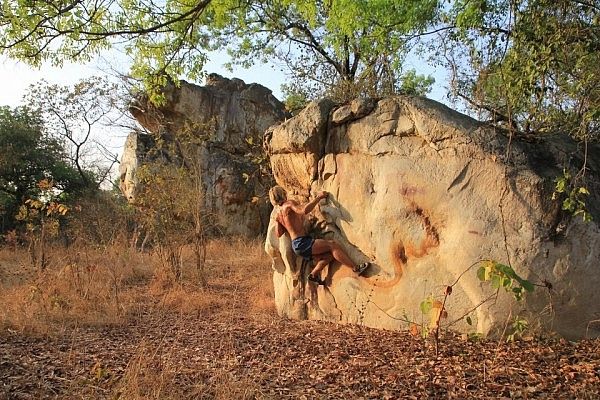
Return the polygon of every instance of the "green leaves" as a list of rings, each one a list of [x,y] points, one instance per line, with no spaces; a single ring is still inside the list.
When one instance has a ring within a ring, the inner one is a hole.
[[[579,176],[573,178],[569,172],[565,169],[562,176],[557,177],[555,180],[555,188],[552,197],[553,200],[563,199],[562,200],[561,208],[573,214],[574,216],[581,215],[584,222],[588,222],[592,220],[592,216],[587,210],[585,199],[590,193],[585,186],[579,186],[577,183]]]
[[[527,331],[529,327],[528,321],[525,319],[517,315],[514,319],[511,325],[511,333],[507,334],[506,341],[511,342],[518,338],[522,337],[525,331]]]
[[[461,98],[466,98],[470,107],[485,114],[484,118],[509,123],[511,128],[540,134],[565,132],[578,140],[600,138],[598,111],[600,107],[600,76],[597,72],[600,54],[597,50],[600,43],[600,8],[582,6],[579,2],[540,0],[529,1],[481,0],[456,0],[442,12],[441,20],[455,27],[447,29],[444,53],[453,76],[454,88]]]
[[[37,1],[4,0],[0,14],[0,51],[14,58],[39,66],[45,61],[60,66],[64,61],[87,62],[102,51],[114,46],[124,48],[133,59],[132,73],[134,78],[140,79],[150,93],[157,93],[160,82],[145,79],[152,75],[166,75],[174,80],[185,74],[194,79],[200,76],[206,58],[205,51],[209,46],[207,37],[203,28],[209,21],[204,14],[211,0],[192,1],[168,0],[161,2],[148,2],[141,0],[129,0]],[[221,5],[234,2],[228,1],[213,1]]]
[[[248,66],[266,58],[280,60],[288,66],[293,80],[290,85],[302,87],[314,97],[322,95],[325,89],[332,89],[336,84],[355,85],[348,96],[356,95],[367,88],[377,92],[385,84],[399,90],[401,81],[403,59],[409,50],[406,46],[406,37],[423,29],[434,19],[438,1],[402,2],[390,0],[334,0],[326,2],[318,2],[303,0],[259,0],[237,7],[234,13],[223,13],[223,4],[214,1],[210,7],[219,17],[219,27],[210,27],[211,33],[217,40],[228,48],[235,65]],[[431,84],[427,79],[411,81],[409,72],[405,89],[421,92]]]
[[[425,299],[421,302],[419,307],[423,315],[429,315],[433,307],[434,300],[432,295],[431,295]]]
[[[521,301],[525,292],[532,292],[534,289],[534,285],[529,281],[522,278],[516,273],[512,267],[490,260],[482,261],[482,264],[477,271],[477,276],[480,281],[485,282],[490,282],[492,288],[497,289],[503,288],[514,296],[517,301]]]

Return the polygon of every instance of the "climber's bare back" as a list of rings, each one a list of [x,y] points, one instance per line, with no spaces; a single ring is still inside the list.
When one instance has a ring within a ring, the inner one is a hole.
[[[296,201],[288,200],[280,206],[280,209],[277,215],[277,220],[285,229],[289,233],[292,240],[298,237],[307,235],[304,226],[304,214]]]

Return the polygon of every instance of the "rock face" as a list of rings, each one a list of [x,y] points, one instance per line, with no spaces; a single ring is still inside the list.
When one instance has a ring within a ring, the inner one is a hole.
[[[441,320],[441,326],[468,332],[499,334],[510,316],[520,315],[528,319],[530,328],[552,329],[568,337],[598,336],[600,328],[600,248],[600,171],[598,147],[588,147],[587,166],[588,208],[594,220],[588,223],[561,210],[560,201],[552,200],[556,177],[566,168],[581,168],[582,151],[566,137],[552,137],[531,143],[479,123],[436,102],[422,98],[398,97],[377,100],[358,100],[338,108],[328,100],[313,103],[295,117],[269,130],[264,137],[276,182],[302,203],[322,189],[331,193],[329,199],[321,201],[319,218],[324,229],[316,229],[316,234],[339,241],[355,262],[374,261],[366,276],[357,278],[348,267],[333,264],[321,273],[329,285],[317,286],[305,280],[310,268],[292,253],[288,236],[276,237],[272,218],[264,247],[273,259],[276,306],[279,314],[298,319],[318,319],[393,329],[405,329],[412,323],[429,325],[430,315],[424,315],[419,307],[426,298],[443,301],[446,286],[453,285],[444,307],[448,317]],[[479,261],[488,259],[511,265],[520,276],[540,285],[520,302],[501,288],[496,299],[489,282],[481,283],[477,276]]]
[[[165,92],[166,104],[158,109],[149,104],[145,99],[140,99],[130,108],[130,112],[150,134],[131,133],[127,139],[120,167],[120,188],[130,201],[135,201],[136,171],[143,162],[156,158],[158,137],[164,148],[177,142],[177,146],[185,146],[188,154],[192,153],[202,172],[204,203],[211,214],[215,216],[218,230],[225,234],[257,235],[265,231],[270,208],[266,201],[255,201],[266,193],[271,182],[260,174],[260,160],[262,137],[268,127],[283,120],[286,116],[284,105],[274,97],[269,89],[257,84],[246,84],[238,79],[227,79],[215,74],[210,74],[203,87],[181,81],[179,87],[169,86]],[[173,162],[172,156],[162,158],[168,162]]]

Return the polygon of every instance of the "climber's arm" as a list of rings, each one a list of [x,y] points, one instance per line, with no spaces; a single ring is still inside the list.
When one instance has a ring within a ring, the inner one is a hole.
[[[312,200],[307,203],[303,205],[299,205],[294,203],[290,206],[296,213],[306,215],[309,213],[314,209],[321,199],[323,199],[327,198],[328,194],[328,192],[322,191]]]

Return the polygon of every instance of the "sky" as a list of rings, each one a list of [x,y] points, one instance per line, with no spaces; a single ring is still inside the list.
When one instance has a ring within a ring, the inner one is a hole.
[[[122,56],[116,55],[109,57],[105,55],[86,65],[67,63],[62,67],[54,67],[45,63],[41,68],[37,69],[31,67],[24,63],[9,59],[4,56],[0,56],[0,79],[3,83],[3,89],[0,93],[0,106],[7,105],[13,107],[21,104],[22,98],[29,86],[43,79],[52,84],[71,85],[84,78],[92,76],[109,74],[112,68],[120,72],[127,72],[127,63]],[[229,78],[235,77],[243,80],[247,83],[259,83],[272,90],[275,96],[280,99],[282,98],[280,87],[286,80],[285,74],[273,66],[263,65],[257,65],[248,70],[240,69],[230,72],[222,66],[227,60],[226,55],[214,53],[204,69],[208,72],[215,72]],[[200,84],[203,82],[194,82]]]

